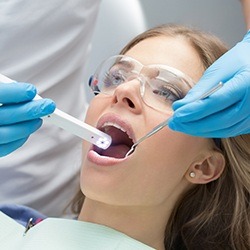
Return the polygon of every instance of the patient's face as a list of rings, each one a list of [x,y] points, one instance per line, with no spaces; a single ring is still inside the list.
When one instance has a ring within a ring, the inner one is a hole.
[[[84,194],[88,197],[108,204],[132,206],[156,206],[175,202],[179,195],[191,185],[186,178],[186,174],[190,165],[199,158],[203,151],[209,147],[211,141],[201,138],[193,137],[180,133],[172,131],[166,127],[140,144],[129,157],[121,160],[121,152],[125,152],[131,142],[126,133],[136,141],[161,122],[172,115],[171,103],[163,113],[154,109],[144,103],[140,95],[139,80],[132,80],[128,83],[119,85],[112,96],[99,94],[92,100],[86,118],[86,122],[93,126],[97,127],[111,135],[114,143],[108,150],[103,152],[94,148],[89,142],[84,142],[84,156],[81,177],[81,187]],[[173,67],[188,75],[195,81],[199,79],[203,72],[202,64],[196,51],[185,41],[180,38],[157,37],[143,40],[125,54],[135,59],[144,65],[155,64],[161,64]]]

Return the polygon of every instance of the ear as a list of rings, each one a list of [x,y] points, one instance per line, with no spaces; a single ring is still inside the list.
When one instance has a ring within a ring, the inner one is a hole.
[[[194,184],[205,184],[215,180],[219,178],[223,172],[223,171],[225,167],[225,159],[222,153],[221,153],[217,151],[214,151],[209,154],[203,157],[201,160],[193,162],[190,166],[188,170],[185,175],[186,179],[190,182]]]

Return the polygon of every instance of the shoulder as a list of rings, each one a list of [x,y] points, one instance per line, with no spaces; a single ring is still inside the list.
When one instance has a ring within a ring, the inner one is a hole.
[[[35,223],[45,219],[46,217],[45,215],[41,213],[36,210],[25,206],[12,204],[0,204],[0,211],[2,212],[13,219],[17,222],[24,226],[26,226],[26,225],[30,218],[32,218]]]

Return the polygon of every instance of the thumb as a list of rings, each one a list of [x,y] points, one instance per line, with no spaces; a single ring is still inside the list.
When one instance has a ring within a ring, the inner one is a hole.
[[[206,70],[201,78],[198,82],[188,93],[183,99],[175,102],[172,107],[174,111],[175,110],[183,106],[188,103],[198,99],[201,94],[204,93],[221,82],[225,83],[234,77],[240,70],[244,65],[249,65],[248,61],[249,56],[248,55],[250,39],[250,29],[241,42],[238,43],[232,48],[224,54],[218,59]]]

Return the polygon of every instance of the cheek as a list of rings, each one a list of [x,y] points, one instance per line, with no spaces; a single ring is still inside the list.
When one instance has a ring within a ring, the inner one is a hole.
[[[106,107],[107,108],[110,101],[109,97],[107,98],[104,97],[99,94],[92,99],[90,103],[85,117],[85,121],[86,123],[95,127],[96,127],[98,120],[102,115],[105,111]]]
[[[146,193],[151,194],[150,197],[154,197],[154,201],[159,203],[171,197],[177,197],[189,185],[184,177],[190,165],[196,158],[203,144],[202,139],[189,136],[175,132],[173,132],[166,128],[161,131],[150,138],[148,138],[148,142],[144,144],[143,148],[140,149],[141,161],[144,162],[141,176],[143,176],[141,183],[140,183]],[[139,153],[139,146],[138,151]]]
[[[94,125],[97,123],[97,119],[100,109],[100,102],[96,96],[90,103],[90,104],[85,117],[85,121],[87,124]]]
[[[187,170],[190,165],[204,148],[205,147],[204,140],[206,139],[194,137],[177,132],[173,132],[166,127],[161,131],[160,131],[148,139],[147,146],[145,144],[145,154],[149,154],[150,164],[155,164],[156,162],[160,163],[158,165],[164,173],[164,168],[171,175],[170,173],[175,173],[177,172],[179,176],[182,176]]]

